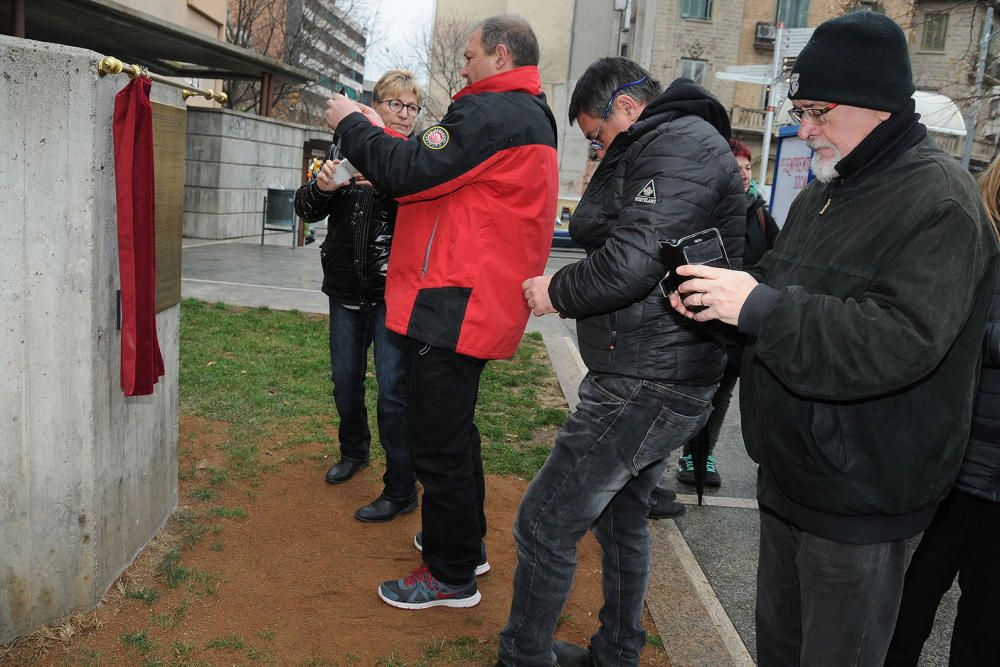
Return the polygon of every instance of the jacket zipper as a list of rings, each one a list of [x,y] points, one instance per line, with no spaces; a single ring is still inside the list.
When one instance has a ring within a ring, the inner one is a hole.
[[[373,209],[373,196],[369,188],[361,188],[360,212],[356,209],[355,213],[358,217],[357,223],[361,228],[355,230],[355,257],[357,264],[356,270],[358,275],[360,300],[362,307],[367,308],[370,301],[368,291],[367,281],[366,252],[369,242]]]
[[[439,213],[435,219],[431,234],[426,247],[424,260],[421,275],[422,279],[426,275],[429,263],[429,258],[439,220]]]
[[[617,314],[612,312],[610,318],[611,329],[611,333],[610,342],[608,347],[609,351],[614,352],[616,348],[617,328]]]

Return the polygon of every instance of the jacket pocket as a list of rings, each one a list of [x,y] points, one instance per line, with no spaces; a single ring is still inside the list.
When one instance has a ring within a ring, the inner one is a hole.
[[[812,436],[812,443],[816,450],[818,459],[839,473],[848,471],[851,461],[842,426],[839,411],[836,405],[820,403],[812,403],[811,410],[810,428]]]
[[[449,350],[456,348],[472,290],[468,287],[439,287],[418,290],[408,325],[407,335],[420,341]]]

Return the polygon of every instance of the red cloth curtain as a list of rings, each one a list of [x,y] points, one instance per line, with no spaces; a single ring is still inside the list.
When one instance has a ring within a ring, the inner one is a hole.
[[[116,95],[113,125],[121,298],[121,386],[126,396],[153,394],[153,386],[165,372],[156,332],[155,309],[155,214],[152,111],[149,96],[152,81],[137,77]]]

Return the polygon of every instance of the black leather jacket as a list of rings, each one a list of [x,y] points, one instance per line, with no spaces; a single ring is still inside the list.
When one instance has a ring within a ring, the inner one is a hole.
[[[295,210],[297,215],[308,222],[314,222],[328,216],[328,232],[321,249],[321,259],[324,275],[322,291],[341,304],[368,308],[384,301],[385,282],[397,207],[394,200],[379,194],[370,186],[363,186],[352,183],[331,193],[324,193],[311,182],[300,187],[295,196]]]
[[[701,385],[717,382],[725,366],[725,352],[707,328],[674,312],[657,285],[667,272],[660,258],[658,240],[677,239],[711,227],[719,229],[733,267],[739,269],[744,245],[747,203],[734,158],[725,138],[730,130],[726,111],[708,92],[689,81],[680,80],[648,105],[636,122],[613,140],[571,219],[569,229],[572,238],[587,251],[586,259],[556,271],[548,289],[553,306],[563,315],[576,318],[581,355],[589,370],[657,381]]]

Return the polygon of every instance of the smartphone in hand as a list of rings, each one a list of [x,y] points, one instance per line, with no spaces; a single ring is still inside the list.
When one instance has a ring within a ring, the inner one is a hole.
[[[358,171],[348,160],[344,159],[339,162],[336,167],[333,174],[333,181],[339,185],[345,184],[360,173]]]
[[[727,254],[718,229],[713,227],[678,239],[658,241],[661,258],[668,271],[659,284],[661,292],[665,297],[676,290],[689,277],[677,275],[676,270],[678,266],[689,264],[714,266],[727,269],[731,268]]]

